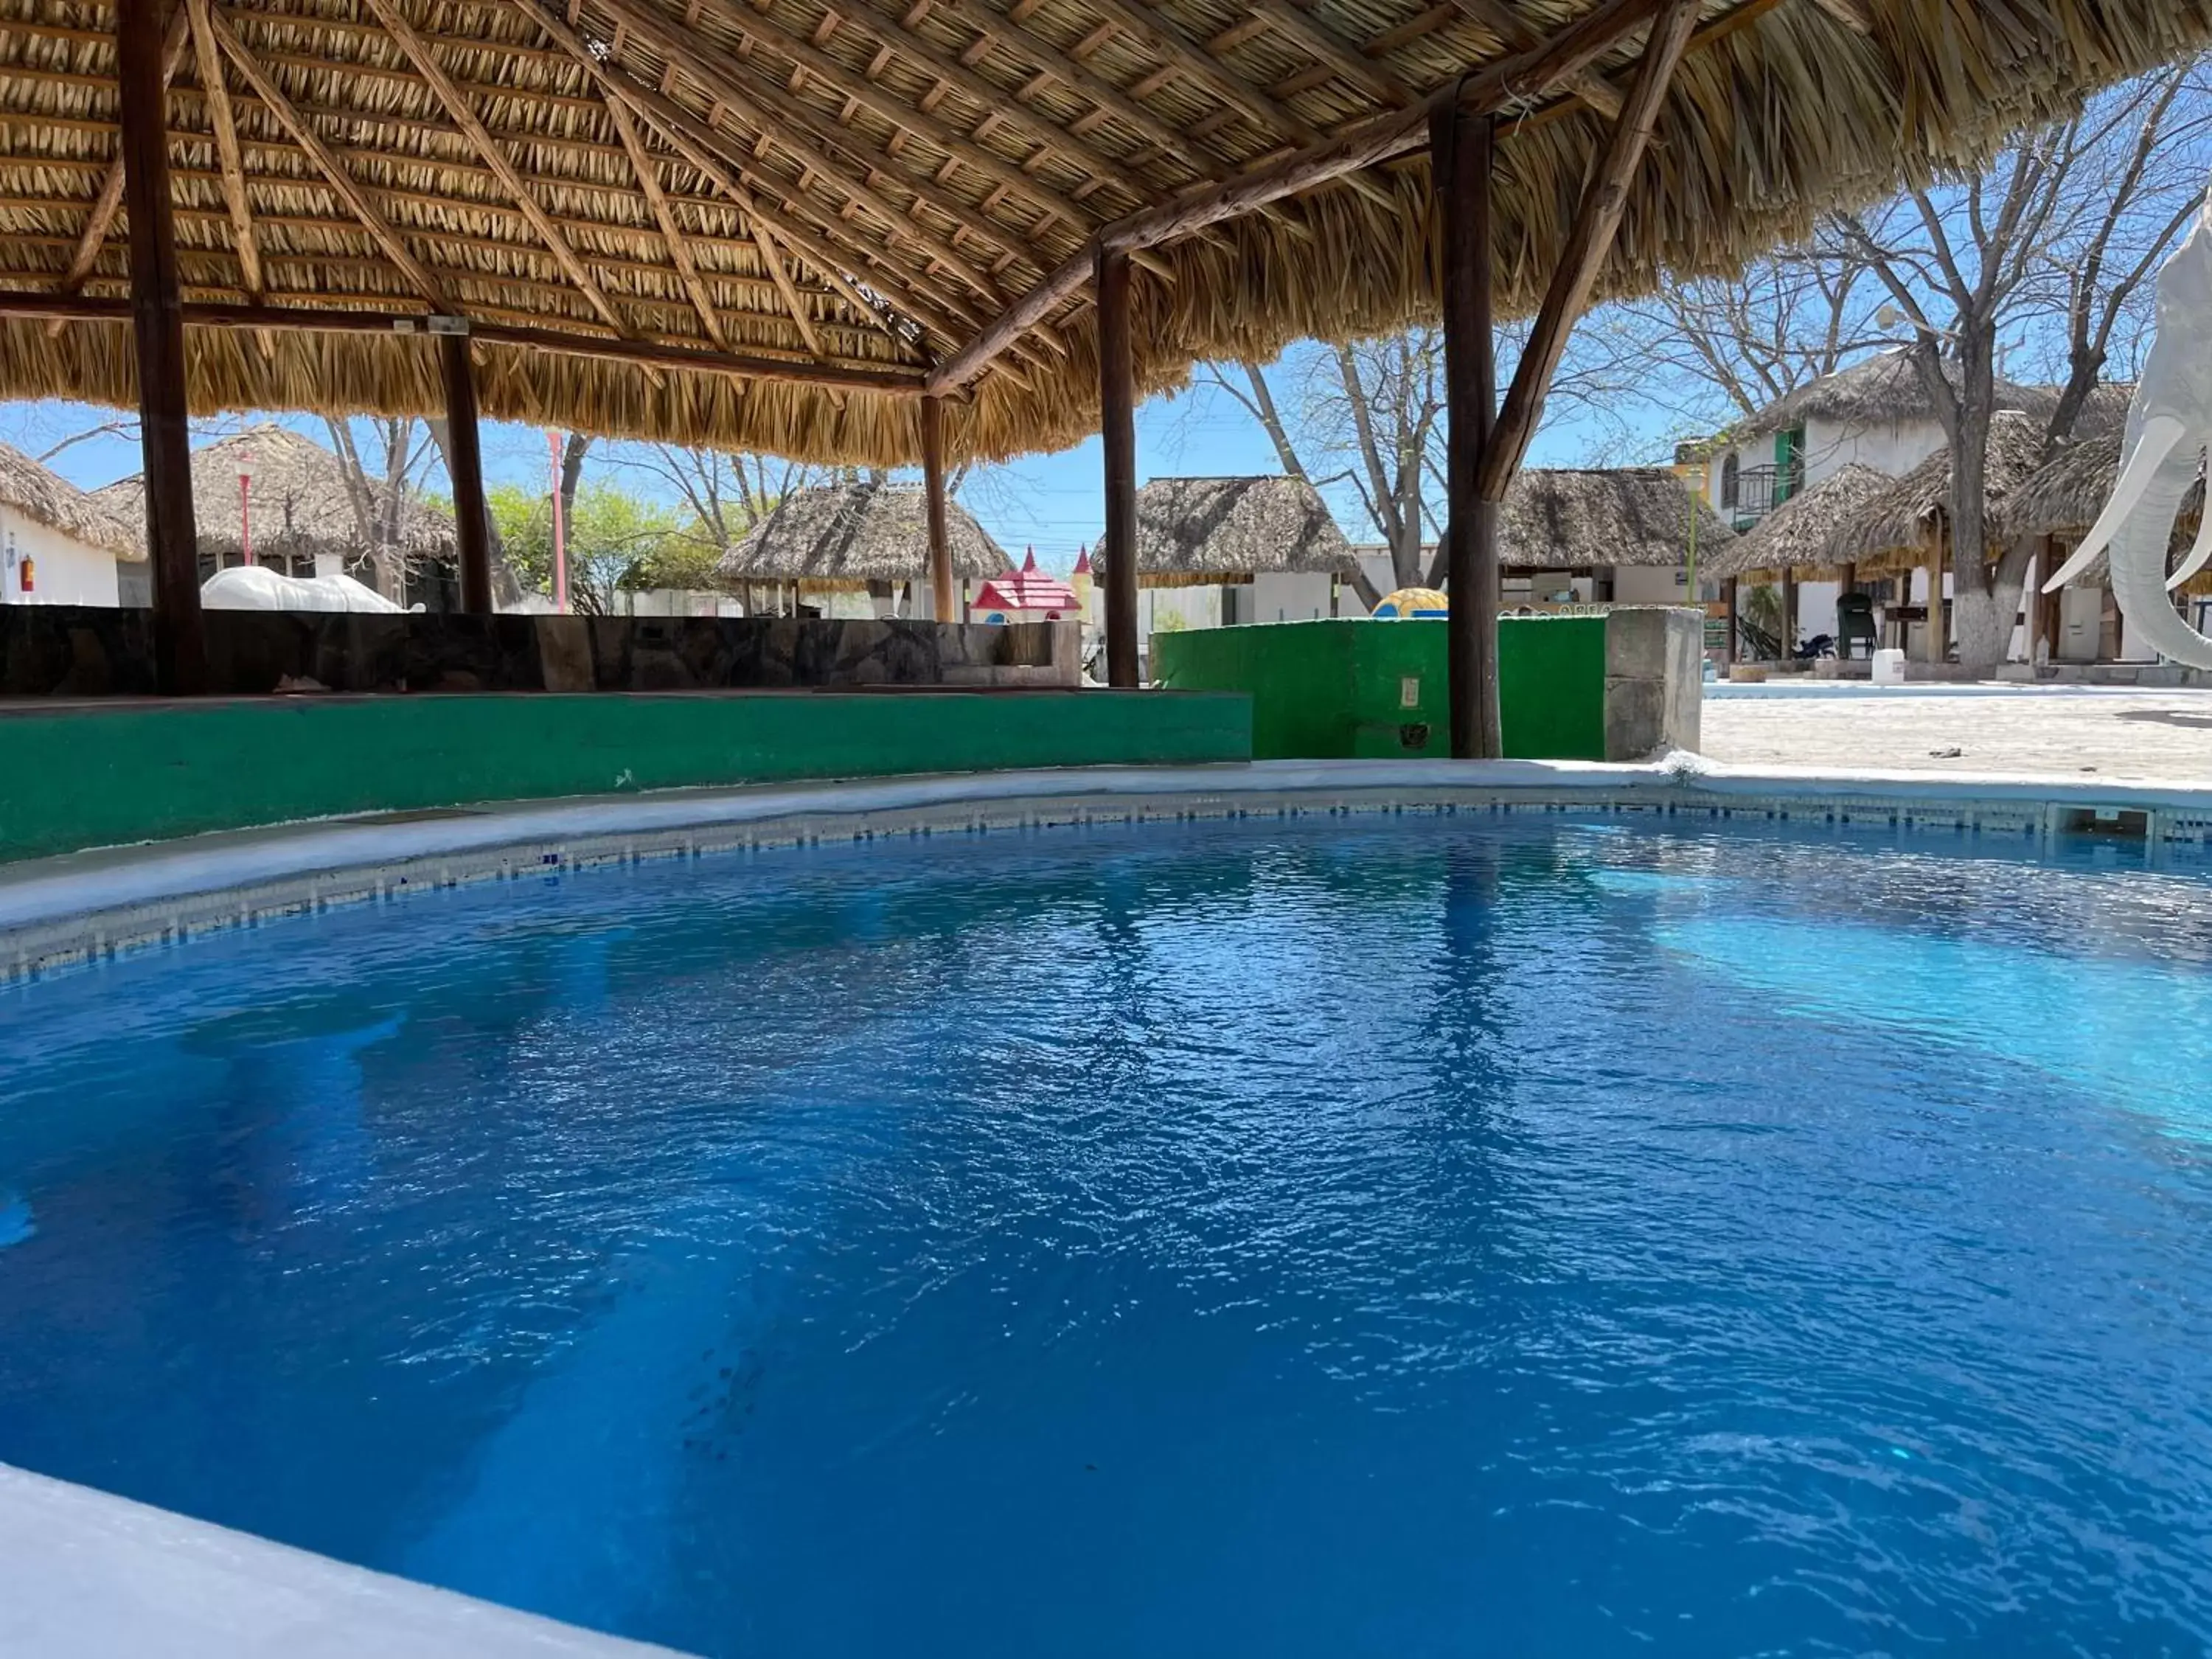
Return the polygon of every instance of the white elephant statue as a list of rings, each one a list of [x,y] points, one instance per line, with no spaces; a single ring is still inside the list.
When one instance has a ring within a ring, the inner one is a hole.
[[[265,567],[231,567],[218,571],[201,586],[204,609],[231,611],[398,613],[404,609],[364,584],[340,574],[300,579],[284,575]]]
[[[2053,592],[2087,569],[2099,552],[2107,550],[2112,589],[2131,641],[2183,665],[2212,670],[2212,640],[2183,620],[2167,595],[2212,560],[2212,511],[2205,512],[2193,549],[2170,578],[2166,564],[2178,511],[2195,480],[2212,426],[2212,195],[2180,244],[2160,269],[2156,283],[2155,339],[2130,404],[2118,475],[2107,504],[2076,551],[2043,586]]]

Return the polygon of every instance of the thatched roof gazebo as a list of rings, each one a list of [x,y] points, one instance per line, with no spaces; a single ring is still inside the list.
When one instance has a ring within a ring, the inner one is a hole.
[[[1708,561],[1700,550],[1700,568],[1705,574],[1722,579],[1755,578],[1791,572],[1800,579],[1819,579],[1840,567],[1829,553],[1830,544],[1897,481],[1869,466],[1850,462],[1794,495],[1741,533]]]
[[[82,544],[125,560],[143,560],[146,556],[143,541],[131,516],[118,514],[96,494],[85,492],[15,447],[0,442],[0,505]]]
[[[1200,586],[1245,580],[1262,574],[1305,573],[1352,575],[1359,569],[1356,556],[1319,493],[1304,478],[1279,476],[1155,478],[1136,492],[1139,586]],[[1094,572],[1103,583],[1111,567],[1113,550],[1103,541],[1091,554]]]
[[[1951,456],[1948,448],[1932,454],[1838,523],[1826,544],[1827,564],[1854,564],[1861,574],[1889,573],[1923,566],[1943,554],[1948,544],[1952,484]],[[2044,418],[2023,412],[2000,410],[1990,420],[1985,465],[1985,494],[1991,507],[1984,523],[1994,536],[2002,522],[2002,504],[2009,490],[2027,479],[2039,466],[2044,445]]]
[[[1678,568],[1688,562],[1693,517],[1698,559],[1731,545],[1735,534],[1674,472],[1661,467],[1613,469],[1528,469],[1515,475],[1500,508],[1498,538],[1500,563],[1505,567],[1553,570],[1626,566]]]
[[[1823,209],[1980,160],[2010,132],[2075,109],[2082,93],[2197,50],[2212,38],[2212,11],[2169,0],[2020,0],[1963,9],[1945,0],[1271,0],[1239,10],[1195,0],[949,0],[826,9],[811,0],[260,0],[250,9],[216,0],[22,0],[0,39],[13,118],[1,143],[0,395],[137,403],[159,498],[149,502],[155,585],[179,688],[200,652],[184,422],[189,411],[265,407],[447,416],[467,609],[491,607],[477,415],[842,465],[947,465],[1064,446],[1103,431],[1109,539],[1136,544],[1133,406],[1211,357],[1267,358],[1299,337],[1349,337],[1443,316],[1455,473],[1501,501],[1575,320],[1595,299],[1649,289],[1665,271],[1724,269],[1808,231]],[[1484,384],[1474,336],[1523,314],[1534,319],[1502,401]],[[1109,679],[1135,684],[1134,565],[1109,588]],[[1490,569],[1486,515],[1447,535]]]
[[[793,490],[722,555],[717,574],[730,583],[787,583],[815,592],[848,592],[925,580],[931,574],[926,492],[917,486],[865,482]],[[984,580],[1002,574],[1012,567],[1008,555],[957,501],[947,501],[947,526],[955,580]]]
[[[191,453],[191,471],[199,555],[219,568],[241,560],[249,525],[255,560],[311,566],[317,556],[356,560],[380,552],[398,556],[411,564],[453,561],[457,550],[453,515],[414,491],[403,491],[397,501],[387,501],[376,481],[363,481],[364,498],[356,503],[343,462],[330,450],[304,434],[272,422],[212,441]],[[143,523],[143,478],[135,475],[94,491],[94,500],[125,522]],[[240,490],[240,472],[250,473],[250,488]]]

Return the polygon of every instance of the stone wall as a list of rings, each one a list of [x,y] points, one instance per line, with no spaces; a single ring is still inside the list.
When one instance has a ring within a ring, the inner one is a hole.
[[[205,617],[212,693],[244,696],[286,690],[362,692],[663,691],[900,685],[985,688],[1073,687],[1080,683],[1079,627],[1073,623],[984,625],[902,620],[397,615],[210,611]],[[0,605],[0,696],[89,697],[155,695],[151,614],[144,610]]]

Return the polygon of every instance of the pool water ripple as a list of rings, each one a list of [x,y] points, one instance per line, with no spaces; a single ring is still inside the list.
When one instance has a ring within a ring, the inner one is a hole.
[[[439,895],[239,932],[0,994],[0,1459],[561,1617],[710,1655],[2197,1654],[2212,1630],[2212,878],[2197,867],[2121,868],[2105,848],[2032,861],[1951,836],[1682,832],[1631,823],[1509,818],[1155,826],[766,853]]]

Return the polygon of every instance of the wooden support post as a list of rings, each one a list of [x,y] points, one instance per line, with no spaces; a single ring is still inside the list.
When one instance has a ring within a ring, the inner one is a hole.
[[[196,696],[207,690],[207,667],[191,486],[183,308],[174,244],[167,156],[163,59],[165,21],[161,0],[117,0],[116,18],[121,157],[124,164],[124,207],[128,224],[132,322],[141,421],[145,508],[154,599],[158,684],[166,696]]]
[[[469,337],[465,334],[447,334],[440,339],[447,422],[447,457],[453,489],[461,584],[461,610],[471,615],[490,615],[494,610],[490,563],[489,518],[482,472],[477,407]]]
[[[1722,582],[1722,594],[1724,610],[1725,634],[1723,653],[1723,663],[1732,665],[1737,660],[1738,647],[1738,578],[1729,577]]]
[[[2045,605],[2039,586],[2048,567],[2049,542],[2046,538],[2032,559],[2023,587],[2027,628],[2026,659],[2033,678],[2044,635]]]
[[[1101,247],[1095,262],[1104,479],[1105,541],[1109,552],[1104,607],[1108,682],[1114,688],[1135,688],[1139,683],[1138,665],[1138,568],[1133,381],[1129,307],[1129,260],[1126,254]]]
[[[924,397],[920,403],[920,431],[925,485],[925,506],[929,556],[929,570],[934,619],[942,623],[959,620],[949,537],[943,447],[942,403],[937,397]]]
[[[1437,111],[1431,127],[1431,182],[1443,240],[1440,273],[1444,336],[1448,441],[1446,553],[1448,679],[1451,755],[1455,758],[1498,758],[1503,752],[1497,653],[1500,585],[1496,540],[1498,504],[1479,494],[1478,479],[1497,416],[1492,325],[1492,181],[1495,134],[1493,117],[1462,114],[1455,103]]]
[[[1782,636],[1780,643],[1781,658],[1785,663],[1792,659],[1798,642],[1799,592],[1794,568],[1784,568],[1782,577]]]
[[[1927,570],[1929,588],[1925,638],[1925,660],[1931,664],[1940,664],[1947,660],[1948,642],[1943,608],[1944,556],[1940,539]]]

